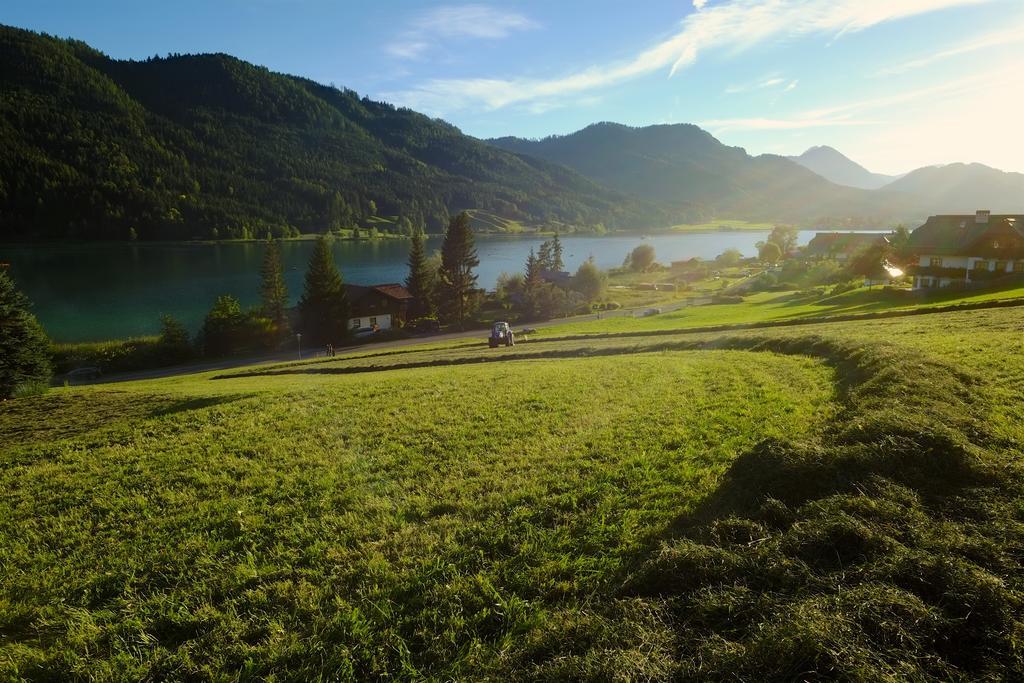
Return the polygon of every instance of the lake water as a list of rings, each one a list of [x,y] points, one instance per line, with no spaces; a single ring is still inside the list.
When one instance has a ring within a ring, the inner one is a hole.
[[[227,243],[219,244],[99,244],[0,246],[0,262],[7,262],[17,285],[34,301],[34,311],[54,341],[91,341],[150,334],[158,331],[160,314],[172,314],[195,331],[218,294],[233,294],[246,306],[258,303],[259,271],[264,249],[263,243]],[[747,255],[756,255],[756,243],[766,238],[767,232],[723,232],[614,236],[563,236],[565,266],[572,271],[592,254],[600,268],[619,266],[634,247],[644,242],[653,245],[660,263],[695,257],[710,259],[732,247]],[[346,283],[371,284],[405,281],[408,244],[407,240],[334,241],[331,246]],[[476,244],[481,264],[478,271],[480,287],[493,288],[499,273],[521,271],[530,249],[538,246],[544,238],[524,237],[478,236]],[[304,271],[313,243],[307,240],[282,243],[288,285],[293,304],[301,293]],[[428,252],[440,248],[440,238],[427,240]],[[800,232],[800,244],[807,243],[815,231]]]

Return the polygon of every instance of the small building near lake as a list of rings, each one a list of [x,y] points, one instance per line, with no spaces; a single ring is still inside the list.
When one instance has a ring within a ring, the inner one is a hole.
[[[915,265],[909,270],[914,277],[913,289],[923,289],[989,283],[995,280],[1019,277],[1024,278],[1024,215],[992,215],[988,210],[979,210],[973,215],[938,215],[929,217],[927,221],[911,233],[908,245],[909,252],[915,255]]]
[[[368,286],[349,284],[344,285],[351,306],[349,328],[353,330],[365,329],[386,330],[402,325],[406,322],[409,306],[414,298],[403,285],[395,283]]]

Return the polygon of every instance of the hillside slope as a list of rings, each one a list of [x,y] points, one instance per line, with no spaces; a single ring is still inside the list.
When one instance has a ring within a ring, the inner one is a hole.
[[[666,225],[686,214],[612,193],[564,167],[502,151],[465,135],[447,123],[306,80],[277,74],[223,54],[180,56],[138,62],[113,60],[80,42],[61,40],[9,27],[0,27],[0,184],[0,240],[47,238],[125,239],[134,233],[141,239],[236,237],[318,230],[349,224],[374,213],[406,216],[437,231],[451,212],[474,207],[517,221],[631,227]]]
[[[513,138],[490,139],[495,146],[563,164],[596,181],[623,192],[662,202],[700,202],[720,216],[758,220],[778,220],[832,224],[881,225],[895,218],[918,215],[914,200],[895,191],[882,197],[863,190],[836,185],[787,158],[773,155],[749,156],[743,148],[725,146],[707,132],[692,124],[659,125],[637,128],[602,122],[565,136],[555,136],[536,141]]]
[[[951,213],[973,213],[978,209],[988,209],[997,214],[1024,212],[1024,174],[1001,171],[978,163],[967,164],[955,163],[942,166],[925,167],[914,171],[887,186],[883,192],[914,194],[931,207],[934,214]]]
[[[786,157],[835,184],[864,189],[878,189],[896,180],[900,176],[891,176],[872,172],[848,158],[837,150],[828,146],[817,146],[807,149],[802,155]]]

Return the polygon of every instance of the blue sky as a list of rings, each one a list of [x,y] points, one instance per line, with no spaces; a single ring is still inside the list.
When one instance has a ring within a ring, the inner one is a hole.
[[[1017,0],[707,0],[446,2],[325,0],[180,0],[174,3],[118,0],[9,0],[0,7],[0,22],[83,40],[116,58],[139,58],[172,52],[226,52],[279,71],[301,75],[439,116],[480,137],[507,135],[534,137],[571,132],[597,120],[636,124],[696,122],[727,144],[742,146],[752,153],[797,154],[813,144],[830,144],[875,172],[898,173],[929,164],[976,160],[1005,170],[1024,171],[1024,2]]]

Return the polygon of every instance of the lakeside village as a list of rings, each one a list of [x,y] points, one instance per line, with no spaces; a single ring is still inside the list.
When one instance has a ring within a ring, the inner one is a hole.
[[[709,262],[698,258],[661,264],[653,247],[643,241],[629,253],[622,267],[603,272],[589,259],[573,273],[564,269],[562,245],[557,234],[530,253],[522,273],[502,274],[493,293],[478,288],[474,270],[479,264],[468,214],[452,218],[439,253],[426,254],[422,231],[411,237],[407,279],[402,283],[346,284],[331,255],[329,237],[319,236],[311,256],[298,306],[290,307],[278,242],[269,240],[261,270],[261,305],[246,311],[232,295],[219,296],[195,335],[173,317],[163,316],[160,336],[108,342],[53,345],[52,360],[57,381],[93,380],[100,376],[231,356],[246,357],[294,352],[305,358],[334,353],[337,347],[444,332],[488,329],[495,320],[520,325],[584,315],[599,317],[654,315],[686,306],[742,303],[759,292],[790,292],[805,299],[824,301],[863,288],[895,305],[964,290],[1006,288],[1024,280],[1024,215],[995,215],[981,209],[973,215],[937,215],[912,231],[900,225],[890,233],[821,232],[802,247],[797,245],[797,228],[776,225],[752,259],[731,248]]]

